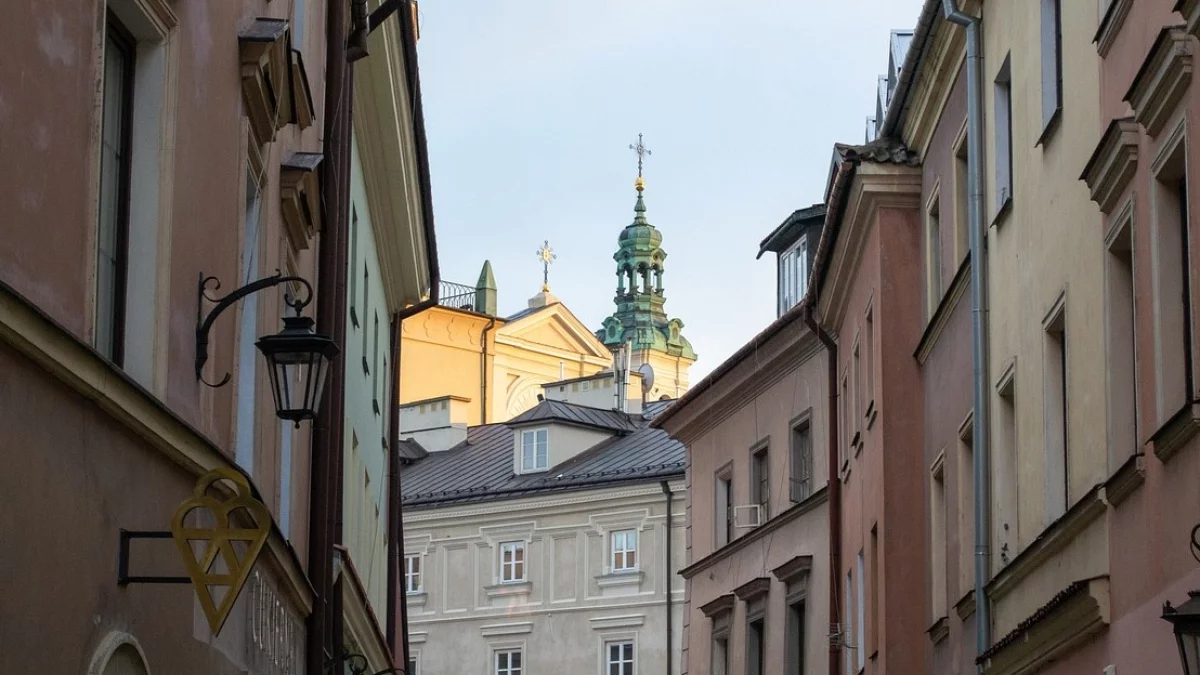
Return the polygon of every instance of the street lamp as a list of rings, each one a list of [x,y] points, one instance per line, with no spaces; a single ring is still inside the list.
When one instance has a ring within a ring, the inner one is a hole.
[[[1174,607],[1168,602],[1164,605],[1162,618],[1172,624],[1180,652],[1184,675],[1200,675],[1200,591],[1191,591],[1189,595],[1189,599],[1178,607]]]
[[[219,314],[237,301],[253,293],[287,282],[298,282],[306,291],[304,298],[285,297],[285,302],[297,315],[283,318],[284,329],[276,334],[262,337],[255,343],[266,359],[277,417],[299,424],[302,420],[315,419],[331,360],[341,351],[330,337],[315,333],[313,319],[299,315],[312,299],[312,286],[302,277],[284,276],[278,271],[274,276],[263,278],[241,287],[222,298],[211,298],[205,290],[210,281],[218,289],[221,283],[214,277],[201,277],[199,288],[199,307],[207,300],[216,304],[206,316],[198,308],[197,343],[195,370],[197,379],[209,386],[221,387],[231,379],[229,373],[215,384],[203,380],[202,370],[208,356],[208,332]]]

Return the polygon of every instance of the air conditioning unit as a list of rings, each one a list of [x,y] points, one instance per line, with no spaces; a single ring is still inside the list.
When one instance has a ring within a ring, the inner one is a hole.
[[[747,529],[758,527],[762,524],[762,509],[761,505],[755,504],[750,505],[734,506],[734,528]]]

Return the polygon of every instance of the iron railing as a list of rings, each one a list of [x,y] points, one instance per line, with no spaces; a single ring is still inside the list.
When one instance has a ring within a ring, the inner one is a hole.
[[[439,292],[438,305],[448,307],[475,311],[476,302],[476,291],[475,287],[443,280],[439,282]]]

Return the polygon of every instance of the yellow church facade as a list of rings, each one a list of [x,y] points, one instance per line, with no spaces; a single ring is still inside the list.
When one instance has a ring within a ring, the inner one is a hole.
[[[494,303],[494,280],[486,289],[484,277],[490,277],[490,265],[486,265],[475,293],[476,302],[457,306],[437,306],[404,321],[402,328],[400,370],[403,375],[400,400],[402,406],[450,395],[467,407],[467,425],[503,422],[535,406],[544,384],[593,375],[613,367],[613,353],[564,305],[548,292],[539,293],[525,310],[506,318],[494,316],[494,307],[481,298],[491,292]]]

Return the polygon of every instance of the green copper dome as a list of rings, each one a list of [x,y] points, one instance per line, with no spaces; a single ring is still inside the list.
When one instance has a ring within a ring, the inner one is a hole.
[[[636,184],[637,194],[633,222],[622,230],[618,237],[618,249],[613,257],[617,265],[617,289],[614,301],[618,310],[605,320],[603,326],[596,334],[603,343],[614,349],[626,343],[631,343],[635,349],[652,350],[693,360],[697,357],[689,342],[680,334],[684,323],[678,319],[669,319],[665,311],[664,265],[667,254],[661,247],[663,236],[646,218],[646,206],[643,198],[644,182],[640,176]]]

